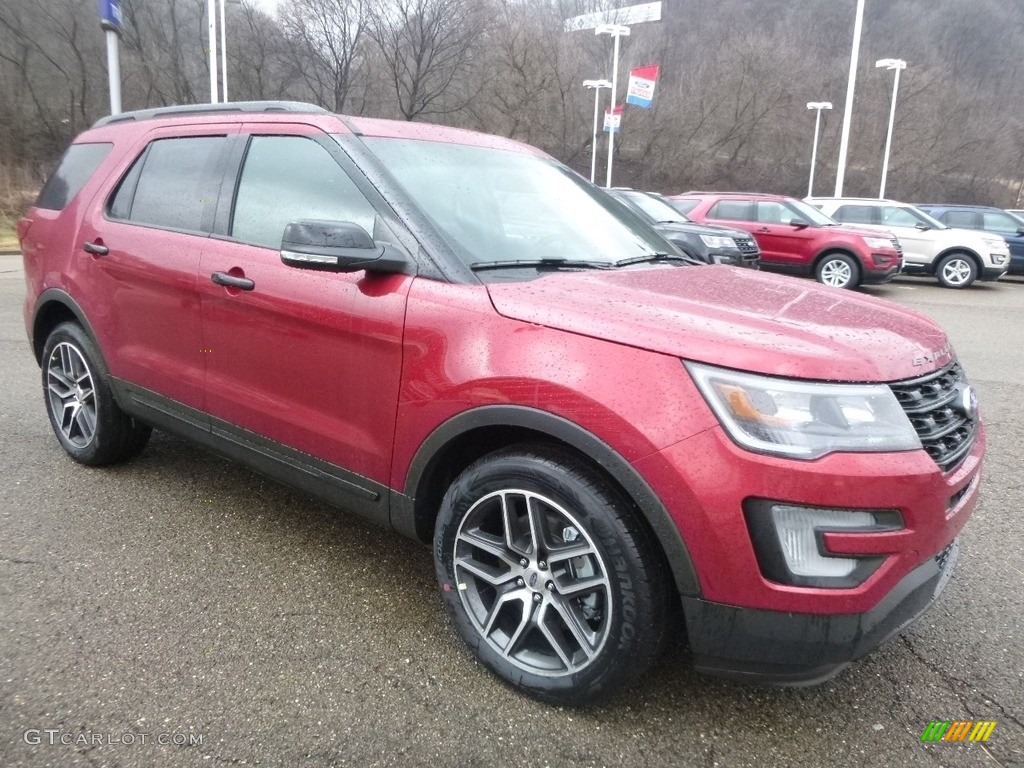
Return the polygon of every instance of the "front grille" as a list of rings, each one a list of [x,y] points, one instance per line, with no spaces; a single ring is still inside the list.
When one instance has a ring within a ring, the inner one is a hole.
[[[898,253],[901,258],[903,257],[904,253],[903,248],[901,244],[897,238],[892,238],[891,241],[895,249]]]
[[[745,239],[741,238],[734,238],[736,245],[741,252],[745,254],[754,254],[758,253],[758,247],[755,241],[750,238]]]
[[[969,452],[975,439],[978,425],[977,417],[966,413],[960,402],[964,390],[968,385],[960,364],[955,361],[943,369],[919,378],[889,385],[917,432],[925,450],[943,471],[951,471]]]

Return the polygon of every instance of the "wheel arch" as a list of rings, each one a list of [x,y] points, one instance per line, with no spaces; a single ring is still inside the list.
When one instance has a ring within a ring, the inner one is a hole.
[[[678,593],[687,596],[700,596],[699,582],[685,543],[665,507],[649,485],[629,463],[601,439],[579,426],[557,415],[526,406],[480,406],[455,416],[434,430],[419,448],[408,470],[403,492],[392,499],[392,523],[396,529],[425,543],[431,542],[441,499],[451,482],[464,468],[481,455],[517,443],[528,441],[560,445],[576,452],[622,492],[631,503],[638,518],[650,528],[669,567]]]
[[[846,256],[852,259],[861,273],[863,273],[863,265],[861,257],[852,249],[848,246],[844,245],[837,245],[833,244],[825,247],[815,256],[811,263],[811,268],[812,274],[815,273],[819,265],[826,257],[837,254]]]
[[[42,366],[42,355],[46,340],[54,328],[62,322],[73,321],[80,325],[93,343],[102,358],[102,354],[95,333],[84,312],[69,294],[60,289],[52,288],[44,291],[37,299],[33,313],[31,344],[37,363]],[[101,359],[101,365],[106,369],[105,361]]]

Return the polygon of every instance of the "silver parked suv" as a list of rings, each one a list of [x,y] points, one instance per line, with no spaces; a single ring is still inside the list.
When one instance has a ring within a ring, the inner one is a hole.
[[[840,223],[884,230],[892,233],[899,239],[904,255],[903,272],[910,274],[934,275],[941,285],[950,288],[967,288],[976,280],[995,281],[1007,273],[1010,261],[1009,247],[1003,237],[982,232],[948,227],[918,208],[908,204],[887,200],[852,198],[819,198],[806,200]]]

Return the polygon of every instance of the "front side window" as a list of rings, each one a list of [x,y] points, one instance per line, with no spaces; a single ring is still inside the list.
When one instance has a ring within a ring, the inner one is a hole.
[[[881,210],[881,224],[887,226],[913,228],[921,224],[931,228],[941,228],[941,224],[923,213],[906,206],[884,206]]]
[[[192,232],[209,232],[216,199],[214,169],[227,143],[227,136],[196,136],[159,139],[150,144],[121,181],[108,207],[111,218],[124,219],[138,224]]]
[[[231,234],[236,240],[279,250],[285,229],[293,220],[316,219],[359,224],[372,235],[376,216],[373,207],[327,150],[311,138],[299,136],[254,136],[250,141],[239,182],[232,220]]]
[[[368,137],[363,141],[467,264],[474,264],[550,258],[610,263],[672,250],[670,245],[639,219],[588,182],[551,159],[503,149],[407,139]]]
[[[982,228],[986,230],[1011,233],[1017,233],[1018,229],[1024,227],[1024,222],[1017,219],[1008,214],[995,211],[984,211],[982,215],[983,224]]]
[[[53,210],[62,210],[81,189],[112,149],[113,143],[84,143],[71,145],[65,153],[57,168],[47,181],[35,202],[35,207]]]
[[[770,202],[762,201],[757,203],[757,220],[759,223],[772,224],[787,224],[795,217],[793,212],[780,203],[772,201]]]

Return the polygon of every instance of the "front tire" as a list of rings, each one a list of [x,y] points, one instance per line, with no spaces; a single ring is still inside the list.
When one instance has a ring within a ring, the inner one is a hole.
[[[78,462],[92,467],[123,462],[139,453],[145,446],[151,436],[151,428],[129,417],[120,410],[106,381],[105,371],[96,347],[78,324],[67,322],[59,325],[51,332],[44,346],[42,361],[42,382],[47,413],[54,432],[65,451]]]
[[[936,269],[936,276],[940,284],[944,287],[954,289],[967,288],[975,282],[978,272],[978,266],[971,256],[961,253],[953,253],[942,258]]]
[[[855,260],[846,254],[834,253],[823,257],[818,264],[815,271],[815,277],[818,282],[831,287],[846,289],[856,288],[860,281],[860,270]]]
[[[660,655],[667,639],[671,593],[661,553],[648,530],[635,518],[619,492],[574,454],[553,448],[527,445],[499,451],[476,461],[457,478],[444,497],[435,529],[435,564],[443,601],[459,633],[484,665],[509,684],[543,701],[566,704],[588,703],[638,679]]]

